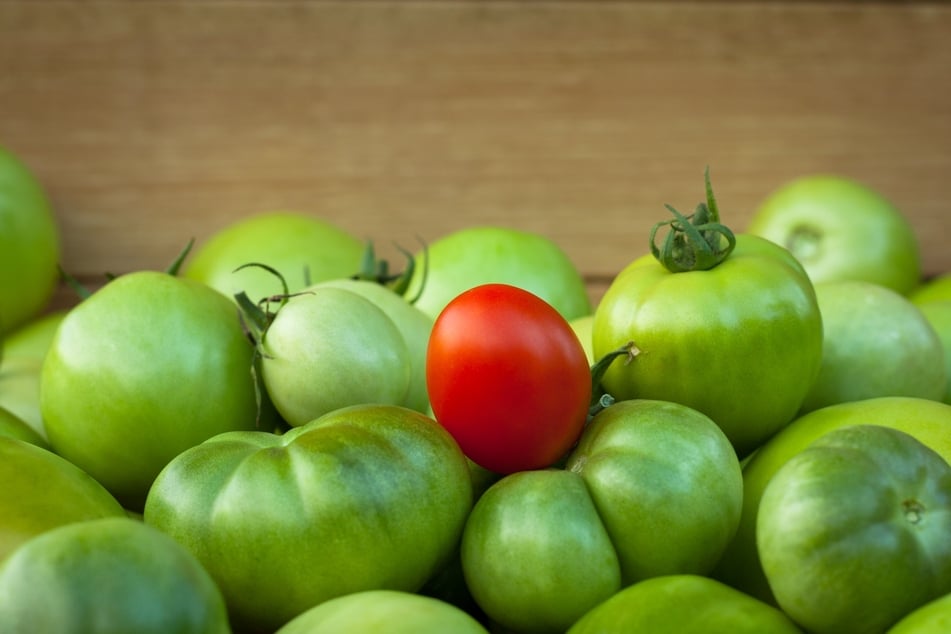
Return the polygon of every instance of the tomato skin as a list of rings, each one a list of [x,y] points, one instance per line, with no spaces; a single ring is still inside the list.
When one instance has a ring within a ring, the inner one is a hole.
[[[182,272],[185,277],[204,282],[230,298],[243,290],[253,302],[283,292],[280,279],[263,269],[256,267],[238,268],[250,263],[262,263],[279,271],[293,294],[311,283],[353,275],[358,271],[364,247],[361,241],[340,227],[313,215],[297,211],[271,210],[253,214],[224,226],[197,246]]]
[[[601,384],[617,399],[642,398],[682,403],[711,417],[727,434],[741,458],[794,418],[820,367],[822,347],[822,324],[814,287],[790,252],[762,238],[741,234],[736,236],[736,248],[723,262],[710,270],[670,273],[650,253],[634,261],[615,278],[596,309],[592,329],[594,358],[599,358],[631,341],[640,351],[628,364],[617,360],[608,369]]]
[[[909,397],[880,397],[861,401],[849,402],[825,407],[800,416],[759,448],[743,466],[744,489],[742,515],[737,532],[713,573],[714,577],[753,596],[769,602],[775,603],[760,562],[756,544],[756,520],[763,491],[777,471],[790,459],[802,451],[815,440],[841,427],[872,422],[876,424],[907,432],[940,454],[946,461],[951,462],[951,405],[932,400]]]
[[[906,432],[873,424],[862,424],[841,428],[824,435],[784,464],[765,487],[757,517],[757,546],[770,586],[781,608],[808,631],[817,634],[881,632],[913,610],[951,590],[951,466],[940,455]]]
[[[418,298],[414,305],[434,319],[454,297],[475,286],[492,283],[508,284],[522,288],[544,299],[568,320],[591,312],[591,302],[581,273],[563,250],[550,239],[538,233],[491,225],[478,225],[463,228],[443,236],[416,254],[416,265],[406,296]]]
[[[568,630],[568,634],[603,634],[608,633],[643,634],[708,634],[712,632],[730,632],[734,634],[801,634],[801,630],[780,610],[708,577],[690,574],[672,574],[646,579],[624,589],[588,612]]]
[[[254,429],[258,418],[251,370],[253,350],[241,327],[235,304],[203,283],[154,271],[138,271],[115,278],[68,312],[61,322],[44,359],[40,379],[40,407],[51,447],[98,480],[129,509],[140,510],[153,479],[173,456],[219,432],[238,429]]]
[[[570,325],[552,306],[528,291],[506,284],[484,284],[465,291],[451,301],[435,320],[427,349],[426,376],[431,405],[437,420],[451,433],[470,460],[493,472],[506,473],[549,466],[561,458],[578,438],[586,420],[591,397],[591,377],[585,351]]]
[[[261,374],[264,385],[276,409],[287,423],[296,427],[341,407],[365,403],[404,404],[410,383],[409,352],[404,338],[391,318],[374,302],[355,292],[341,288],[317,285],[300,294],[294,295],[278,310],[261,343]]]
[[[101,484],[70,462],[56,454],[30,443],[13,438],[0,436],[0,481],[5,482],[0,494],[0,561],[33,536],[64,524],[103,517],[124,516],[126,512],[119,503]]]
[[[24,543],[0,566],[0,630],[7,634],[32,634],[38,632],[55,632],[59,634],[110,634],[118,632],[142,634],[231,634],[222,595],[207,572],[187,550],[171,538],[138,520],[123,516],[87,520],[54,528]]]
[[[57,264],[61,254],[61,240],[59,227],[45,191],[30,169],[10,151],[0,147],[0,333],[10,332],[40,313],[52,296],[59,278]]]
[[[385,588],[415,592],[450,559],[472,504],[472,483],[464,456],[447,432],[427,416],[401,406],[363,405],[339,409],[280,435],[255,431],[222,433],[180,454],[160,473],[148,495],[143,520],[171,535],[197,556],[221,588],[237,627],[244,631],[272,632],[304,611],[327,600],[356,591]]]
[[[921,273],[920,248],[914,228],[909,221],[893,203],[863,183],[843,176],[830,174],[812,174],[800,177],[783,184],[767,196],[756,210],[745,231],[762,236],[788,248],[802,264],[814,283],[837,280],[858,280],[880,284],[905,295],[919,284]]]
[[[461,609],[436,599],[417,594],[391,590],[367,590],[332,599],[305,612],[282,627],[276,634],[350,634],[358,632],[385,632],[393,634],[488,634],[487,630],[477,621]]]

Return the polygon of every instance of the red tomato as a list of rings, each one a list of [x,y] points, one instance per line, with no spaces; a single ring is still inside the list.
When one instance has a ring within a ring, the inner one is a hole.
[[[528,291],[511,285],[494,283],[476,286],[458,295],[436,316],[427,351],[427,384],[434,417],[446,428],[471,460],[492,472],[505,473],[547,467],[559,460],[577,440],[585,424],[592,392],[590,368],[582,345],[569,324],[550,304]]]

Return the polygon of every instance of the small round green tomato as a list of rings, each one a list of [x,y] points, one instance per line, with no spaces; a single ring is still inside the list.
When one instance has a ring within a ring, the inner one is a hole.
[[[770,586],[782,610],[810,632],[836,634],[882,632],[911,611],[951,590],[951,466],[941,456],[905,432],[876,425],[856,425],[830,432],[789,460],[771,479],[762,496],[757,517],[757,547]]]
[[[904,295],[917,286],[921,277],[920,249],[915,232],[908,219],[888,200],[862,183],[837,175],[809,175],[788,182],[769,195],[756,211],[747,227],[747,232],[765,237],[787,248],[800,261],[810,277],[815,283],[839,280],[860,280],[880,284]]]
[[[242,329],[234,303],[202,283],[153,271],[141,271],[117,277],[71,310],[61,323],[43,363],[40,385],[40,406],[49,440],[54,450],[87,471],[132,510],[140,510],[153,479],[173,456],[219,432],[255,428],[257,411],[251,370],[253,350]]]
[[[573,472],[549,469],[516,472],[497,481],[479,498],[466,524],[461,547],[462,566],[466,582],[477,604],[494,621],[514,630],[527,633],[563,632],[583,614],[621,588],[621,572],[617,554],[582,478]]]
[[[299,426],[341,407],[369,403],[398,405],[404,403],[410,384],[411,364],[406,342],[393,320],[374,303],[355,292],[341,288],[317,286],[290,298],[277,312],[260,345],[262,379],[275,408],[290,425]]]
[[[756,518],[764,489],[779,468],[821,436],[840,428],[854,425],[871,423],[900,430],[910,434],[940,454],[946,461],[951,462],[951,405],[936,401],[909,397],[881,397],[829,406],[802,415],[784,428],[756,451],[745,464],[743,470],[744,490],[742,515],[736,535],[729,545],[713,574],[717,579],[765,601],[775,603],[760,564],[756,546]]]
[[[951,593],[948,593],[910,612],[888,630],[886,634],[945,634],[951,630]]]
[[[0,630],[7,634],[33,634],[39,632],[67,634],[230,634],[223,598],[209,575],[189,552],[169,537],[137,520],[126,517],[113,517],[78,522],[50,530],[24,543],[0,565]]]
[[[0,147],[0,333],[12,331],[39,314],[51,298],[59,278],[57,266],[60,255],[60,237],[57,222],[45,192],[31,171],[12,152]]]
[[[798,263],[782,248],[760,237],[737,234],[735,247],[726,259],[711,269],[671,273],[650,253],[634,261],[617,275],[596,308],[593,327],[593,352],[597,360],[632,341],[635,347],[632,360],[615,359],[603,377],[602,386],[618,400],[637,398],[662,400],[684,404],[706,414],[722,428],[742,458],[794,417],[818,370],[822,347],[822,322],[814,290]]]
[[[711,419],[697,411],[676,403],[646,400],[618,401],[598,413],[592,420],[566,464],[566,468],[581,475],[610,536],[620,562],[625,585],[653,576],[682,573],[706,574],[711,571],[734,534],[739,523],[742,500],[742,476],[738,459],[727,437]]]
[[[406,344],[410,369],[410,384],[403,404],[422,413],[429,413],[429,400],[427,390],[425,373],[426,351],[434,320],[403,297],[384,286],[372,281],[347,278],[342,278],[319,283],[313,288],[330,286],[354,292],[369,300],[382,310],[395,324]]]
[[[577,268],[560,246],[540,234],[505,227],[489,226],[469,226],[441,237],[415,256],[416,266],[406,296],[413,297],[419,295],[415,305],[434,319],[451,300],[464,291],[477,286],[490,283],[506,283],[531,292],[549,303],[567,320],[590,313],[591,304],[583,278]]]
[[[273,268],[280,272],[292,293],[319,281],[351,276],[359,270],[364,248],[360,240],[327,221],[305,213],[290,211],[267,211],[252,215],[226,225],[197,246],[183,271],[185,277],[203,282],[231,298],[242,290],[253,301],[284,293],[280,279],[260,267],[239,268],[246,264],[259,263]]]
[[[815,284],[815,288],[823,323],[823,354],[819,372],[802,404],[801,413],[837,403],[886,396],[904,396],[941,400],[946,392],[947,381],[944,351],[939,337],[920,309],[905,297],[886,287],[862,281],[847,280]]]
[[[126,512],[115,498],[90,476],[63,458],[35,445],[0,435],[0,480],[5,484],[0,491],[0,560],[33,536],[64,524],[110,516],[124,516]]]
[[[568,630],[568,634],[708,634],[712,632],[729,632],[733,634],[801,634],[801,630],[780,610],[713,579],[700,575],[680,574],[660,576],[641,581],[624,589],[594,608]]]
[[[433,598],[407,592],[391,590],[367,590],[335,598],[321,604],[298,616],[278,630],[276,634],[347,634],[375,632],[389,634],[488,634],[487,630],[469,614],[449,604]]]
[[[236,626],[253,631],[272,632],[310,608],[335,597],[363,590],[388,589],[416,592],[451,560],[472,504],[472,484],[466,458],[442,426],[422,414],[400,406],[364,405],[339,409],[280,436],[264,432],[235,432],[220,434],[174,458],[156,479],[145,505],[144,520],[175,538],[199,558],[222,589]]]

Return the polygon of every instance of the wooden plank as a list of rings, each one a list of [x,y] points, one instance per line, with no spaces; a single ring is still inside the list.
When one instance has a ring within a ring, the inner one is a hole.
[[[386,249],[392,240],[413,248],[418,235],[430,241],[463,225],[497,223],[541,232],[560,243],[598,289],[630,259],[646,251],[650,223],[664,218],[666,201],[687,210],[703,198],[702,173],[708,164],[725,218],[740,230],[764,195],[789,178],[821,170],[860,178],[896,202],[916,225],[928,274],[950,269],[951,200],[951,6],[926,4],[571,2],[125,2],[91,1],[0,2],[0,141],[30,163],[51,192],[64,233],[64,266],[81,276],[165,266],[190,236],[201,239],[235,218],[266,209],[291,208],[313,212]]]

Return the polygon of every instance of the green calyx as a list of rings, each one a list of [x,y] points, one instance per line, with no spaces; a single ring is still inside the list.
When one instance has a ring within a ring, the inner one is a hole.
[[[394,245],[406,258],[406,267],[401,273],[391,273],[388,261],[377,258],[372,240],[367,242],[359,270],[351,279],[362,280],[369,280],[388,288],[395,293],[405,298],[408,303],[413,304],[417,301],[425,284],[426,276],[428,272],[428,258],[425,258],[426,246],[423,242],[424,261],[422,274],[423,283],[415,296],[411,297],[406,297],[411,280],[415,272],[416,260],[410,252],[398,245]]]
[[[651,231],[649,240],[652,255],[668,270],[673,273],[706,270],[712,269],[727,258],[735,246],[735,236],[729,228],[719,222],[719,213],[713,193],[708,168],[705,175],[706,202],[701,202],[692,215],[685,216],[669,204],[664,206],[675,216],[672,220],[662,221],[655,224]],[[664,227],[670,228],[661,247],[656,244],[657,232]]]

